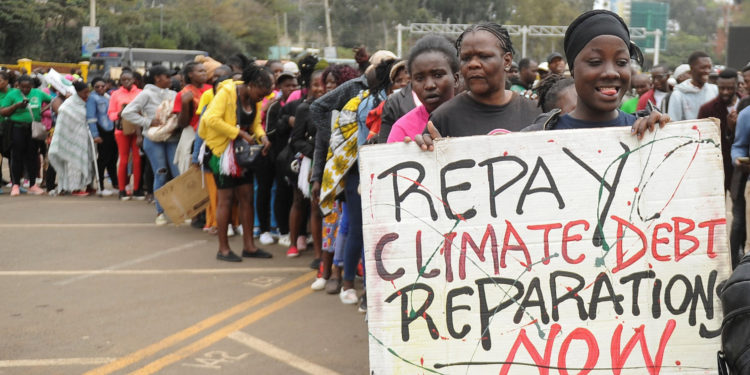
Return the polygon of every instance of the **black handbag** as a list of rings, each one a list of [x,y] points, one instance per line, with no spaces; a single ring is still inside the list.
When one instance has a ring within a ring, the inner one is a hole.
[[[241,168],[250,170],[252,171],[260,169],[265,164],[262,155],[263,145],[249,143],[243,138],[238,136],[233,142],[232,145],[235,155],[235,159],[237,163]],[[241,99],[239,91],[239,88],[237,88],[236,118],[239,124],[241,113]]]
[[[262,155],[263,145],[251,145],[243,138],[239,137],[233,141],[233,146],[235,155],[235,159],[238,165],[244,169],[255,170],[259,169],[264,165]]]

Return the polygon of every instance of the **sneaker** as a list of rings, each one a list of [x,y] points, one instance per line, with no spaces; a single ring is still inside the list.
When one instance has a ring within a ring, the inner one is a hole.
[[[42,195],[46,192],[44,190],[37,185],[34,185],[28,188],[28,193],[34,195]]]
[[[252,252],[245,250],[242,251],[242,257],[251,258],[256,258],[267,259],[272,258],[272,254],[271,254],[267,252],[262,249],[259,248],[255,250],[257,251]]]
[[[127,193],[126,191],[122,190],[120,190],[118,195],[120,200],[122,201],[126,201],[131,199],[131,198]]]
[[[47,195],[53,197],[58,195],[58,192],[55,190],[49,190],[47,193]]]
[[[260,228],[256,226],[256,227],[253,228],[253,237],[256,239],[258,239],[261,234]]]
[[[300,251],[303,251],[307,249],[307,237],[305,236],[298,236],[296,240],[297,244],[296,244],[298,249],[300,249]]]
[[[168,221],[164,213],[160,213],[162,214],[158,214],[155,220],[155,224],[159,226],[162,226],[168,224]]]
[[[297,248],[292,246],[293,247],[289,247],[288,252],[287,250],[286,256],[290,258],[297,257],[299,256],[299,252]]]
[[[239,225],[235,227],[235,233],[241,236],[245,233],[244,232],[242,225]]]
[[[278,244],[282,246],[287,247],[291,246],[291,242],[290,239],[289,234],[284,234],[286,235],[281,235],[278,240]]]
[[[84,197],[90,195],[88,191],[82,190],[78,190],[80,191],[75,191],[70,194],[71,196]]]
[[[361,313],[367,313],[367,301],[366,294],[363,294],[358,307],[358,311]]]
[[[357,303],[360,300],[358,299],[356,290],[353,288],[349,288],[351,289],[342,290],[339,294],[340,301],[344,304],[348,305],[352,305]]]
[[[327,294],[331,294],[332,295],[337,294],[340,292],[341,288],[341,279],[331,277],[327,281],[325,286],[325,290]]]
[[[260,235],[259,240],[262,245],[270,245],[274,243],[275,241],[270,232],[265,232]]]
[[[12,185],[11,191],[10,194],[11,197],[15,196],[19,196],[20,194],[20,186],[18,185]]]
[[[104,190],[99,190],[97,193],[97,195],[104,197],[108,197],[114,195],[114,193],[112,190],[106,189],[102,189]]]
[[[142,190],[141,191],[140,189],[133,192],[132,197],[135,200],[139,200],[141,201],[146,199],[146,197]]]
[[[233,252],[230,250],[228,254],[224,255],[219,251],[216,256],[217,260],[225,261],[230,262],[242,262],[242,258],[241,258]]]
[[[326,285],[327,281],[327,280],[321,277],[317,277],[311,285],[311,289],[317,291],[324,290]]]
[[[230,223],[227,227],[227,237],[231,237],[235,236],[236,233],[235,232],[232,225]]]

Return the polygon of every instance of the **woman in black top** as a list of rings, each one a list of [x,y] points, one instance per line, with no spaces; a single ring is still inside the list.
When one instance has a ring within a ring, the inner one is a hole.
[[[295,115],[295,125],[292,129],[290,142],[293,152],[312,160],[315,147],[315,139],[317,132],[317,125],[310,120],[309,113],[310,104],[325,93],[325,88],[322,78],[323,70],[317,70],[312,73],[308,82],[308,95],[297,108]],[[322,257],[322,225],[318,205],[309,208],[310,214],[310,220],[315,260],[311,266],[317,269]],[[299,226],[295,225],[303,221],[302,215],[307,211],[303,208],[310,205],[309,187],[305,193],[295,186],[293,201],[290,216],[290,233],[294,234]],[[309,172],[307,176],[297,176],[309,182]],[[330,253],[330,259],[327,264],[329,268],[334,254]]]
[[[506,131],[519,131],[534,120],[541,112],[533,101],[526,99],[511,91],[505,89],[505,81],[513,60],[513,47],[507,30],[500,25],[493,23],[484,23],[468,27],[456,41],[461,73],[468,91],[458,95],[435,110],[430,117],[430,122],[433,126],[432,134],[426,133],[414,139],[424,150],[433,149],[433,138],[450,136],[454,137],[461,136],[486,135],[500,128]]]

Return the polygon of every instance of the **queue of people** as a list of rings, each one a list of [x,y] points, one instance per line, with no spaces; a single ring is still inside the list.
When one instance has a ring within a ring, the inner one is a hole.
[[[182,82],[175,82],[173,72],[156,64],[143,77],[125,68],[116,87],[96,78],[88,85],[75,80],[70,91],[48,94],[35,87],[32,77],[0,72],[0,113],[5,121],[3,137],[10,144],[11,196],[20,195],[24,176],[28,181],[28,194],[45,193],[36,183],[42,154],[57,175],[44,174],[48,193],[82,195],[97,191],[102,195],[115,194],[105,187],[106,176],[121,200],[142,199],[191,167],[201,169],[210,198],[209,208],[192,224],[218,237],[217,260],[230,262],[274,257],[262,247],[276,242],[287,248],[285,256],[296,257],[311,245],[313,252],[311,268],[320,270],[311,288],[338,295],[342,304],[357,304],[361,312],[367,311],[366,294],[355,291],[355,276],[364,274],[361,199],[359,191],[358,150],[362,145],[392,142],[413,142],[424,151],[432,151],[436,138],[519,132],[618,126],[630,126],[637,137],[670,121],[714,117],[721,119],[726,191],[731,192],[734,218],[731,236],[732,261],[735,266],[748,238],[746,204],[750,141],[750,115],[744,78],[750,75],[750,64],[741,73],[729,68],[721,69],[711,83],[712,60],[705,52],[695,52],[674,72],[662,64],[642,73],[643,55],[632,41],[626,23],[613,12],[598,10],[583,13],[568,26],[564,41],[564,54],[553,51],[541,65],[529,57],[514,63],[515,51],[507,29],[495,23],[473,24],[454,41],[438,35],[429,35],[417,40],[404,61],[384,49],[369,55],[364,48],[357,51],[358,67],[332,63],[307,55],[297,63],[270,60],[261,65],[238,54],[225,65],[206,57],[185,65],[181,72]],[[55,110],[48,150],[44,140],[33,139],[31,127],[57,98],[63,101]],[[236,144],[259,145],[261,152],[251,167],[241,168],[236,159]],[[236,233],[242,236],[242,251],[232,251],[228,238]],[[168,222],[159,201],[155,201],[157,226]]]

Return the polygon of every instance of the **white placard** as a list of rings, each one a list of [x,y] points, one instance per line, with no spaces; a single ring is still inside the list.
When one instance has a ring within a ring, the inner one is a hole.
[[[371,373],[376,374],[715,374],[722,314],[717,292],[718,284],[728,277],[731,267],[727,245],[722,159],[718,124],[706,120],[670,124],[638,141],[628,127],[565,131],[553,131],[439,140],[434,152],[422,152],[413,144],[362,146],[359,156],[366,264]]]

